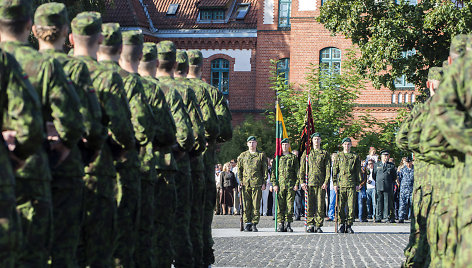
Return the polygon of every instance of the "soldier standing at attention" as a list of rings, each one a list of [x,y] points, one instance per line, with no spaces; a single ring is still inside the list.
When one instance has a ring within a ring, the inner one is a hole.
[[[64,73],[62,67],[57,61],[41,54],[28,44],[32,23],[32,1],[24,0],[5,1],[0,1],[0,20],[1,48],[14,56],[28,76],[31,83],[40,97],[42,116],[48,131],[47,151],[41,146],[36,153],[26,159],[26,164],[16,171],[16,189],[17,207],[21,216],[24,240],[17,262],[17,267],[46,267],[52,244],[52,215],[51,174],[50,168],[57,168],[69,155],[71,150],[78,142],[84,131],[81,114],[79,112],[80,105],[78,97]]]
[[[248,150],[240,154],[238,158],[238,172],[243,190],[244,213],[243,218],[246,225],[244,231],[248,232],[251,231],[256,232],[258,231],[257,227],[260,217],[259,213],[262,194],[262,190],[265,190],[268,172],[267,163],[267,159],[264,152],[257,152],[257,139],[253,136],[249,136],[247,142]]]
[[[311,137],[313,144],[313,148],[308,157],[308,167],[306,165],[306,151],[302,156],[300,160],[301,162],[301,166],[299,175],[301,188],[305,191],[308,191],[308,211],[306,232],[311,233],[322,233],[321,227],[323,223],[325,215],[325,201],[326,191],[329,181],[331,168],[330,155],[326,151],[321,149],[321,137],[319,133],[313,133]],[[308,168],[308,184],[306,186],[305,178],[307,168]]]
[[[158,56],[156,43],[146,42],[143,47],[143,57],[141,60],[138,71],[142,78],[145,93],[147,97],[159,126],[156,130],[154,146],[155,147],[157,178],[155,189],[155,210],[153,240],[153,250],[156,255],[156,267],[171,267],[173,255],[172,246],[172,234],[175,216],[176,198],[176,190],[174,177],[177,172],[177,163],[174,157],[173,148],[177,148],[176,133],[176,122],[174,121],[173,114],[179,119],[187,118],[189,120],[182,120],[178,122],[179,129],[190,129],[190,125],[186,128],[182,124],[190,122],[180,97],[175,90],[171,90],[160,83],[155,77],[158,64]],[[171,101],[172,107],[166,100],[166,96]],[[164,95],[164,88],[168,94]]]
[[[355,195],[356,191],[360,189],[359,185],[360,181],[361,172],[359,156],[351,152],[352,143],[350,138],[345,138],[342,140],[343,152],[338,153],[336,161],[334,162],[333,175],[333,182],[336,193],[339,198],[338,215],[338,219],[341,224],[339,231],[341,233],[354,233],[351,227],[354,221],[354,217]],[[346,216],[346,209],[348,213]]]
[[[101,32],[102,22],[100,14],[96,12],[82,12],[73,19],[71,25],[72,33],[69,37],[71,42],[74,46],[74,56],[86,64],[90,72],[93,86],[98,96],[102,111],[102,123],[106,129],[108,136],[107,140],[103,145],[98,157],[86,170],[85,184],[86,188],[85,195],[85,218],[82,230],[82,235],[78,251],[79,265],[84,266],[88,265],[102,267],[114,266],[112,258],[116,242],[116,215],[117,211],[116,196],[116,172],[114,160],[121,161],[126,152],[135,149],[136,142],[127,102],[125,96],[121,77],[116,73],[103,69],[96,60],[99,44],[103,39]]]
[[[382,219],[386,222],[394,223],[395,221],[392,213],[390,213],[393,207],[393,183],[395,182],[397,175],[395,165],[392,163],[388,162],[389,157],[389,153],[386,149],[381,152],[381,161],[377,162],[374,166],[373,173],[373,177],[376,182],[376,188],[377,210],[375,222],[380,222]]]
[[[298,184],[297,175],[299,170],[299,164],[297,156],[293,154],[289,151],[290,146],[288,138],[284,138],[281,142],[282,150],[282,155],[278,161],[278,179],[276,182],[275,171],[276,167],[274,165],[272,168],[271,180],[274,190],[277,194],[277,219],[278,223],[277,232],[293,232],[291,226],[291,222],[293,222],[293,217],[295,193],[298,189]],[[288,224],[285,226],[285,221]]]
[[[91,84],[90,74],[85,63],[68,55],[63,52],[63,47],[69,32],[67,10],[64,4],[51,2],[41,5],[36,9],[33,28],[33,32],[38,40],[40,52],[44,55],[54,58],[60,62],[64,69],[65,73],[71,81],[78,96],[81,104],[80,111],[84,120],[85,132],[79,145],[74,145],[68,158],[59,166],[52,169],[53,229],[54,227],[51,255],[53,267],[74,267],[78,265],[77,258],[77,248],[80,235],[80,229],[83,221],[84,165],[88,166],[98,154],[107,136],[101,123],[101,113],[99,101]]]
[[[399,219],[399,223],[403,223],[409,216],[409,212],[411,209],[411,205],[412,195],[414,180],[414,168],[411,157],[409,155],[406,159],[406,166],[400,171],[398,180],[400,185],[400,196]]]

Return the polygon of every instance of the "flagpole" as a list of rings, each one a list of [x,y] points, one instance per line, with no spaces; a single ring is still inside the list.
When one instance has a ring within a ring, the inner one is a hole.
[[[277,138],[279,131],[279,125],[278,121],[279,121],[278,115],[279,115],[277,108],[278,108],[278,91],[276,94],[276,141],[276,149],[277,147],[277,142],[278,142]],[[274,197],[275,195],[275,205],[274,209],[275,217],[275,231],[277,232],[278,215],[277,211],[278,203],[278,195],[277,191],[273,191],[275,192]],[[279,169],[278,171],[279,165],[279,156],[277,152],[276,151],[275,167],[275,179],[276,185],[278,185],[279,173]]]
[[[308,157],[310,145],[310,135],[311,135],[310,131],[310,127],[308,127],[307,130],[307,141],[305,153],[306,154],[305,161],[305,183],[306,187],[305,194],[305,228],[307,228],[307,224],[308,208],[308,163]],[[310,95],[308,99],[308,104],[310,104]],[[308,118],[307,123],[309,119],[310,118]],[[307,106],[310,107],[310,105]]]

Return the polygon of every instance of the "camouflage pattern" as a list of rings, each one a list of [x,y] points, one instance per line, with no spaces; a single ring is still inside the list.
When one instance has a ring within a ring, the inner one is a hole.
[[[64,73],[62,68],[58,62],[42,55],[27,44],[18,41],[2,42],[0,46],[6,51],[12,54],[23,68],[41,100],[43,122],[52,122],[59,136],[60,140],[67,148],[71,148],[77,143],[83,132],[82,117],[78,111],[80,106],[78,97]],[[57,167],[57,152],[49,150],[47,154],[43,146],[36,153],[27,159],[25,166],[16,171],[17,185],[17,205],[20,212],[24,232],[29,231],[28,235],[24,234],[26,241],[18,261],[19,265],[29,266],[35,264],[46,265],[51,247],[52,235],[52,207],[50,182],[51,178],[50,166],[53,168]],[[33,188],[34,192],[22,192]]]
[[[323,226],[325,214],[325,200],[326,190],[322,189],[322,185],[328,185],[331,168],[331,160],[329,154],[324,150],[313,149],[308,156],[308,167],[307,169],[306,156],[306,151],[301,158],[301,165],[299,173],[299,183],[301,184],[305,183],[306,172],[308,169],[308,202],[307,207],[308,211],[307,220],[307,225],[316,225],[317,228]]]
[[[442,79],[443,68],[439,67],[432,67],[429,69],[428,76],[428,81],[435,80],[441,81]]]
[[[267,180],[268,171],[267,164],[267,159],[264,153],[259,152],[251,153],[249,151],[242,152],[238,157],[237,163],[239,179],[243,188],[244,213],[243,218],[245,223],[249,223],[258,224],[260,216],[259,212],[260,208],[260,200],[262,196],[261,186],[265,184]]]
[[[411,207],[412,202],[411,204],[413,190],[414,178],[414,167],[411,168],[405,167],[398,173],[398,179],[400,182],[400,193],[399,197],[400,201],[399,210],[399,219],[407,220],[408,218],[409,211]]]
[[[16,137],[16,146],[12,154],[23,160],[38,150],[42,144],[44,137],[43,123],[41,113],[41,106],[39,98],[37,94],[18,64],[16,60],[9,54],[1,52],[0,57],[1,70],[0,73],[1,81],[4,86],[0,92],[0,102],[2,105],[0,112],[1,117],[5,119],[2,122],[2,130],[12,130],[17,131]],[[14,267],[15,258],[18,256],[22,239],[22,233],[20,219],[16,209],[15,196],[15,182],[13,170],[6,146],[1,146],[0,149],[0,219],[3,223],[0,229],[0,267]]]
[[[33,12],[32,1],[26,0],[2,0],[0,3],[0,18],[6,21],[15,21],[24,20],[32,17]]]
[[[167,41],[162,41],[157,44],[157,56],[158,60],[165,60],[173,62],[176,60],[176,48],[173,42],[169,41],[165,40]]]
[[[81,12],[73,19],[71,23],[71,27],[73,34],[84,36],[90,36],[99,33],[101,30],[102,25],[102,21],[101,14],[97,12]]]
[[[127,30],[129,31],[125,31],[122,33],[123,45],[140,45],[142,46],[144,41],[143,40],[143,35],[141,31],[139,30]]]
[[[51,2],[53,3],[46,3],[39,6],[36,10],[34,16],[34,24],[42,26],[50,26],[61,27],[69,23],[68,13],[65,5],[61,3]]]
[[[466,45],[468,41],[468,38],[469,36],[465,34],[461,34],[454,36],[451,41],[450,52],[451,56],[453,54],[460,56],[460,57],[464,55],[466,51]]]
[[[155,43],[151,42],[145,42],[143,45],[143,56],[141,60],[143,62],[148,62],[157,60],[157,48]]]
[[[359,185],[361,176],[360,174],[361,170],[359,156],[353,153],[347,153],[341,152],[338,153],[333,165],[333,185],[338,186],[339,199],[338,214],[338,220],[342,225],[345,221],[350,226],[354,221],[354,209],[356,193],[355,187]],[[349,210],[347,216],[345,210],[345,209]]]
[[[279,190],[276,195],[277,195],[277,220],[279,223],[284,222],[293,222],[293,207],[295,195],[295,191],[293,189],[297,183],[297,175],[299,170],[299,166],[298,159],[294,154],[289,153],[289,154],[280,156],[278,162],[278,178],[276,182],[275,170],[276,168],[274,165],[272,168],[271,181],[274,186],[278,186]]]

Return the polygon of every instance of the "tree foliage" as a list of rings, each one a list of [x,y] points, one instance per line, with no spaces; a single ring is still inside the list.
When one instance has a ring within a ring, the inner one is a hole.
[[[338,0],[334,1],[327,1],[323,4],[320,14],[317,20],[335,35],[340,34],[350,38],[360,51],[360,57],[355,63],[357,72],[368,77],[376,88],[384,86],[394,90],[394,79],[405,75],[407,80],[415,84],[426,94],[425,85],[427,74],[427,69],[431,66],[441,66],[443,61],[447,59],[451,38],[457,34],[470,32],[472,28],[472,3],[466,1],[422,0],[416,5],[410,5],[408,0]],[[415,50],[416,54],[404,58],[402,52]]]

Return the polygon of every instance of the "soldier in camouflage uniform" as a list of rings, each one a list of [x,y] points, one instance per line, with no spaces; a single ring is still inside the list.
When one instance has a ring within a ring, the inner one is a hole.
[[[228,141],[232,138],[232,126],[231,122],[232,118],[229,109],[227,100],[218,89],[201,80],[203,63],[203,54],[198,50],[191,50],[187,52],[189,60],[189,72],[187,77],[194,83],[198,83],[207,91],[216,114],[219,127],[219,133],[216,138],[208,131],[206,131],[207,147],[203,154],[203,158],[205,167],[205,177],[204,204],[202,241],[203,243],[203,266],[206,267],[214,263],[213,244],[214,244],[211,233],[211,226],[214,214],[216,195],[216,188],[214,172],[214,167],[216,163],[216,143]],[[199,91],[199,87],[195,86],[196,94],[201,106],[204,106],[205,98],[203,92]],[[206,111],[203,107],[202,110],[203,118],[207,125],[213,123],[211,112],[208,115]]]
[[[403,223],[409,216],[411,208],[412,193],[414,181],[414,168],[411,157],[408,156],[406,159],[406,165],[399,173],[398,180],[400,184],[400,194],[399,219],[399,223]]]
[[[19,248],[22,236],[20,219],[16,209],[15,196],[15,185],[14,170],[19,168],[29,156],[37,152],[44,142],[45,133],[41,111],[41,105],[39,97],[19,65],[15,59],[10,55],[0,50],[0,82],[2,86],[0,92],[0,103],[2,103],[0,115],[3,120],[1,123],[3,143],[7,145],[0,147],[0,221],[3,223],[0,229],[0,266],[8,268],[15,267],[15,259],[19,253]],[[14,163],[13,168],[11,163]]]
[[[299,169],[299,162],[297,156],[289,152],[290,145],[288,138],[281,139],[282,152],[282,156],[279,157],[278,164],[278,168],[273,166],[272,168],[271,181],[274,187],[274,190],[277,195],[277,221],[278,223],[277,232],[293,232],[291,226],[291,222],[293,222],[293,217],[295,193],[298,189],[298,182],[297,177]],[[278,169],[278,178],[276,178],[275,169]],[[285,222],[287,222],[287,226],[285,226]]]
[[[361,172],[359,156],[351,152],[352,143],[350,138],[345,138],[342,140],[343,152],[338,153],[337,158],[334,162],[333,171],[333,183],[336,193],[339,199],[339,204],[337,209],[338,213],[338,220],[341,224],[339,231],[341,233],[354,233],[351,227],[354,221],[355,192],[360,189],[359,185],[360,181],[360,172]],[[346,209],[348,213],[346,216]]]
[[[139,62],[142,56],[143,36],[139,31],[127,31],[122,34],[118,23],[108,23],[102,25],[102,32],[104,40],[100,47],[97,55],[99,63],[107,69],[117,72],[122,77],[125,91],[131,113],[131,118],[135,132],[138,148],[127,152],[123,160],[116,163],[121,193],[118,199],[118,222],[119,238],[116,256],[120,264],[126,267],[134,267],[133,254],[138,265],[145,267],[153,267],[152,239],[154,208],[154,187],[156,176],[154,154],[152,148],[155,130],[155,119],[147,100],[140,77],[137,73]],[[137,247],[135,252],[136,242]]]
[[[244,231],[248,232],[250,231],[257,232],[258,230],[256,225],[258,224],[260,217],[259,213],[262,194],[262,190],[265,190],[268,172],[267,163],[267,159],[264,152],[257,152],[257,142],[255,136],[249,136],[247,142],[248,150],[240,154],[237,161],[238,173],[240,177],[241,186],[243,187],[242,194],[243,192],[244,211],[243,218],[246,225]]]
[[[32,156],[27,159],[25,166],[16,171],[16,187],[17,207],[21,215],[25,239],[17,265],[29,267],[45,267],[50,254],[52,235],[51,169],[57,168],[69,155],[71,149],[76,145],[84,130],[82,119],[79,109],[80,105],[78,97],[64,73],[60,64],[56,61],[39,53],[28,44],[28,37],[31,30],[32,18],[32,2],[24,0],[17,0],[13,1],[0,1],[0,30],[2,38],[1,48],[14,55],[29,77],[30,81],[38,94],[41,98],[42,114],[45,123],[48,127],[47,153],[43,146]]]
[[[177,146],[176,135],[177,131],[173,116],[180,120],[178,125],[181,127],[183,122],[190,123],[180,96],[173,90],[160,83],[155,77],[158,57],[156,44],[148,42],[143,45],[143,57],[139,66],[139,72],[143,79],[144,90],[156,118],[159,122],[159,128],[156,129],[155,147],[157,179],[155,190],[155,210],[153,240],[153,250],[156,255],[156,267],[170,267],[172,262],[173,255],[172,244],[172,233],[175,216],[176,198],[176,191],[174,175],[177,173],[177,163],[174,157],[173,150]],[[167,103],[166,96],[171,101],[172,106]]]
[[[202,130],[203,125],[193,125],[201,117],[195,105],[195,94],[187,87],[180,83],[176,82],[173,78],[176,62],[176,49],[174,44],[169,41],[162,41],[157,45],[158,59],[159,64],[156,73],[165,94],[166,100],[171,108],[177,128],[177,144],[174,148],[174,154],[176,158],[178,169],[175,180],[177,196],[176,209],[176,222],[172,236],[173,247],[175,251],[173,258],[175,267],[188,266],[193,266],[192,247],[189,231],[191,198],[192,198],[191,181],[190,156],[197,156],[204,145],[204,134]]]
[[[104,129],[101,123],[101,112],[97,97],[91,85],[90,75],[86,64],[64,53],[63,47],[69,31],[67,9],[63,3],[47,3],[38,7],[35,13],[33,32],[38,39],[40,52],[59,61],[63,67],[66,75],[70,78],[81,104],[80,111],[84,120],[85,132],[79,146],[74,145],[69,156],[59,167],[52,169],[52,177],[53,225],[54,229],[51,255],[53,267],[74,267],[78,266],[77,257],[77,249],[83,217],[84,163],[83,155],[87,164],[92,161],[93,156],[97,156],[106,137],[103,133]]]
[[[323,223],[325,215],[325,203],[326,189],[329,182],[331,167],[330,155],[326,151],[321,149],[321,137],[319,133],[314,133],[310,136],[313,142],[313,149],[308,156],[308,167],[306,163],[306,153],[305,151],[301,158],[301,166],[299,176],[301,187],[308,193],[307,216],[307,223],[306,232],[311,233],[322,233],[321,227]],[[306,183],[305,176],[308,175],[308,186]]]
[[[86,215],[83,228],[81,244],[79,246],[79,262],[81,266],[90,265],[90,266],[109,267],[113,265],[112,255],[115,247],[116,231],[116,172],[114,161],[122,161],[127,151],[135,150],[136,142],[130,115],[121,77],[117,73],[103,69],[96,60],[96,53],[99,48],[99,42],[102,37],[101,32],[102,21],[99,12],[82,12],[71,21],[72,29],[71,42],[75,45],[74,56],[86,64],[90,72],[93,85],[96,91],[102,110],[102,123],[106,128],[107,140],[102,147],[100,154],[86,170],[85,183],[86,187],[85,196],[85,209]]]
[[[216,140],[219,134],[219,121],[211,101],[210,95],[206,89],[205,83],[196,78],[187,78],[190,68],[189,59],[188,54],[193,55],[193,50],[187,53],[179,50],[177,53],[177,60],[178,64],[176,72],[174,74],[176,81],[184,83],[194,90],[197,103],[201,111],[201,118],[204,128],[206,140]],[[191,158],[191,164],[193,187],[193,195],[191,217],[190,233],[193,250],[194,263],[196,267],[204,266],[203,259],[203,222],[205,183],[203,154],[195,157]],[[195,67],[191,68],[194,74]]]

